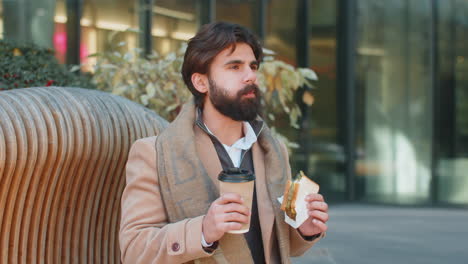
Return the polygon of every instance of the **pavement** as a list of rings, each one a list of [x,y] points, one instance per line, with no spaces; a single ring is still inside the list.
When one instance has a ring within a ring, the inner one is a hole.
[[[330,206],[327,236],[320,241],[302,257],[291,259],[294,264],[380,264],[393,263],[404,264],[408,263],[415,264],[468,264],[468,210],[457,208],[423,208],[367,205],[363,204],[339,204]]]

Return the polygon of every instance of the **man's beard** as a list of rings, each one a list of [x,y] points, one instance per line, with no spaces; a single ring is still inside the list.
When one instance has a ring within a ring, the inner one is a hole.
[[[260,113],[260,91],[257,85],[253,84],[247,85],[237,93],[234,97],[230,97],[227,90],[222,87],[216,85],[216,83],[209,77],[209,90],[210,88],[209,98],[214,107],[222,114],[236,121],[251,121],[255,119]],[[246,98],[242,96],[253,92],[255,96],[252,98]]]

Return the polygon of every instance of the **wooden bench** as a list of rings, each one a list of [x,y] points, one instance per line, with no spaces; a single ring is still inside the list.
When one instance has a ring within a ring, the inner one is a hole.
[[[130,146],[136,139],[157,134],[167,125],[166,121],[153,112],[127,99],[99,91],[75,88],[46,87],[48,88],[28,88],[0,92],[0,263],[120,263],[118,236],[120,217],[120,199],[125,183],[125,165]]]

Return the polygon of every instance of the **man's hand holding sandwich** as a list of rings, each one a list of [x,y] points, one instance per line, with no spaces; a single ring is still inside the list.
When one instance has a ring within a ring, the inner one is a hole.
[[[319,189],[319,185],[310,179],[301,171],[294,181],[289,180],[286,184],[284,194],[280,202],[282,203],[281,208],[285,213],[286,222],[295,228],[297,228],[302,235],[311,239],[317,237],[328,229],[326,224],[329,219],[328,210],[328,205],[325,203],[324,198],[321,194],[318,194]]]
[[[324,232],[328,229],[326,224],[329,218],[328,211],[328,206],[325,202],[323,196],[320,194],[310,194],[305,197],[305,201],[307,204],[308,214],[309,216],[307,220],[298,228],[300,232],[303,236],[313,236]]]

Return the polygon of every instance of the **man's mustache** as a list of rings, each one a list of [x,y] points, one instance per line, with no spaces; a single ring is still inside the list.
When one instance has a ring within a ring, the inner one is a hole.
[[[238,92],[238,96],[242,96],[253,92],[256,95],[254,96],[258,96],[260,92],[260,91],[257,85],[255,84],[247,84],[243,89]]]

